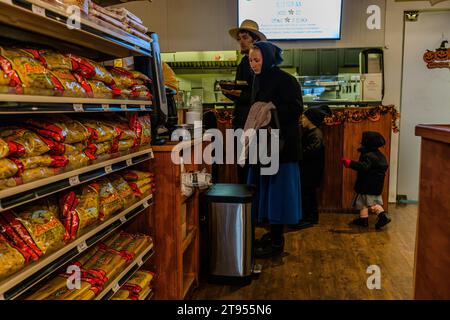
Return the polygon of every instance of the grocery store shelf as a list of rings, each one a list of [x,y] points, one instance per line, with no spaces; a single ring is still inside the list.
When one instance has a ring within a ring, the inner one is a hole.
[[[184,274],[183,279],[183,299],[185,298],[192,287],[193,284],[196,278],[196,275],[192,273],[188,273],[190,274]]]
[[[75,45],[95,50],[110,56],[117,57],[125,57],[135,55],[143,55],[150,56],[151,52],[150,43],[144,40],[119,30],[116,31],[99,25],[82,17],[80,20],[80,28],[69,29],[71,14],[61,9],[44,2],[36,0],[32,2],[25,0],[0,0],[0,23],[31,32],[37,33]]]
[[[58,113],[81,112],[101,112],[108,111],[112,112],[139,111],[152,111],[152,102],[144,100],[131,100],[109,99],[76,98],[66,97],[42,96],[7,94],[0,94],[0,114],[40,113]]]
[[[197,228],[193,228],[193,229],[189,231],[188,235],[186,237],[183,241],[182,248],[182,252],[184,253],[193,241],[195,238],[197,230]]]
[[[94,164],[47,178],[42,179],[0,191],[0,212],[7,210],[66,189],[98,178],[148,160],[153,158],[153,153],[152,148],[146,147],[137,151],[133,151],[118,153],[116,157],[104,161],[96,160]]]
[[[153,244],[152,244],[144,250],[128,267],[97,296],[95,300],[109,300],[139,269],[147,260],[149,260],[154,253]]]
[[[17,273],[0,283],[0,299],[13,299],[17,297],[58,269],[68,263],[74,258],[106,237],[121,226],[134,218],[139,214],[149,207],[153,199],[152,194],[137,202],[118,214],[103,222],[100,222],[92,227],[84,234],[59,250],[53,253],[43,257],[39,260],[29,265]]]
[[[154,292],[152,289],[150,292],[144,300],[152,300],[152,299],[154,296]]]

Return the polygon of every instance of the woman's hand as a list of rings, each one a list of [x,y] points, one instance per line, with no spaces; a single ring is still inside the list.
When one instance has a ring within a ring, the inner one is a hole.
[[[236,97],[240,97],[242,92],[242,90],[231,90],[221,89],[223,94],[226,95],[231,95]]]

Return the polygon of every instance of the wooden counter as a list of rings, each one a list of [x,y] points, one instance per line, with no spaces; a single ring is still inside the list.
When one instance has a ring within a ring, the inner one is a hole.
[[[375,106],[373,107],[358,107],[332,108],[334,116],[331,123],[322,127],[326,148],[326,160],[324,178],[319,194],[319,207],[321,211],[346,211],[350,209],[354,193],[353,189],[356,178],[356,172],[352,170],[344,168],[341,163],[342,157],[346,157],[357,161],[359,157],[358,149],[364,131],[377,131],[381,133],[386,140],[386,146],[381,149],[389,162],[390,156],[390,146],[393,120],[393,115],[397,115],[394,106]],[[219,172],[219,182],[224,183],[237,183],[236,165],[221,165]],[[383,195],[383,200],[386,205],[388,201],[389,171],[387,172]],[[224,121],[218,121],[218,128],[225,133],[225,129],[231,128],[231,123]]]
[[[450,299],[450,279],[449,275],[450,267],[450,198],[449,194],[450,188],[450,125],[418,125],[416,129],[416,135],[422,137],[419,200],[419,213],[418,217],[415,260],[415,299]]]

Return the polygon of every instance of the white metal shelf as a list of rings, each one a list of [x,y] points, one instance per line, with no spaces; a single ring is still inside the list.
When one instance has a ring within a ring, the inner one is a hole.
[[[115,157],[107,160],[97,160],[91,165],[57,175],[21,185],[0,191],[0,212],[7,210],[66,189],[98,178],[148,160],[154,157],[153,152],[151,147],[146,147],[138,150],[118,153]]]
[[[114,57],[125,57],[135,55],[144,55],[149,56],[151,52],[150,42],[144,40],[122,31],[120,29],[114,30],[104,27],[81,16],[79,29],[69,29],[67,22],[71,14],[47,3],[36,0],[32,2],[25,0],[0,0],[0,23],[37,33],[56,39],[83,47],[95,50]]]
[[[148,260],[150,259],[154,252],[153,249],[153,242],[150,246],[145,249],[142,253],[138,255],[130,265],[114,280],[107,286],[104,289],[96,298],[96,300],[108,300],[131,278],[133,274],[137,272],[142,265]]]
[[[152,299],[154,295],[154,291],[153,288],[145,298],[144,300],[152,300]]]
[[[85,233],[81,236],[54,253],[50,254],[27,266],[23,269],[0,283],[0,299],[13,299],[24,293],[52,273],[69,262],[74,258],[103,239],[124,224],[133,219],[147,208],[148,208],[153,199],[153,195],[149,195],[104,222],[100,222],[93,226]]]
[[[152,101],[144,100],[101,99],[46,96],[7,94],[0,94],[0,114],[40,113],[57,113],[80,112],[100,112],[109,111],[113,112],[136,111],[152,111]]]

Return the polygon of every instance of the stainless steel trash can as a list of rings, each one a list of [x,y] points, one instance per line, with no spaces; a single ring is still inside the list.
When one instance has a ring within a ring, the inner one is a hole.
[[[206,194],[206,198],[208,205],[208,231],[209,243],[208,247],[209,263],[209,278],[211,283],[215,280],[223,280],[227,278],[235,278],[235,280],[242,278],[249,278],[252,274],[254,260],[253,257],[253,235],[254,231],[252,215],[252,203],[254,192],[252,186],[233,184],[214,184]]]

